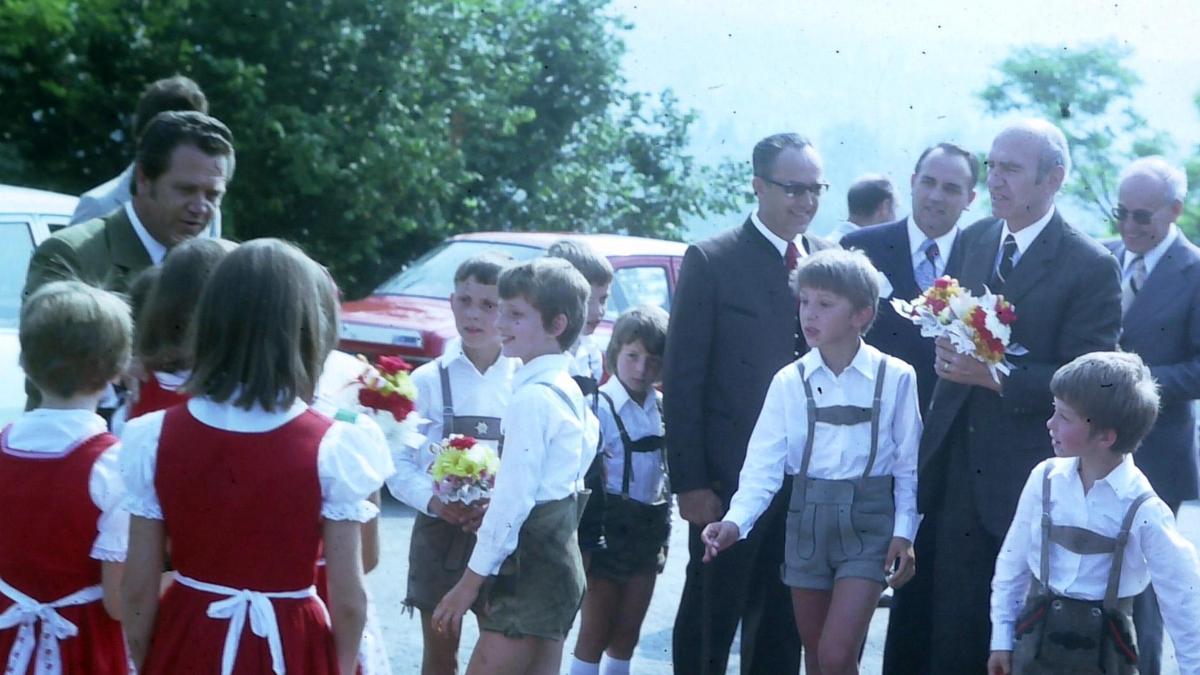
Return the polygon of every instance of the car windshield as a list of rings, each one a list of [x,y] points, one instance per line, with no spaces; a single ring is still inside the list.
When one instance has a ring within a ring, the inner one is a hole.
[[[27,271],[34,247],[28,222],[13,222],[10,216],[2,216],[0,220],[0,329],[14,329],[18,327],[23,288]]]
[[[504,243],[469,240],[453,240],[445,242],[410,264],[407,268],[378,287],[374,293],[381,295],[395,294],[412,295],[445,299],[453,292],[453,276],[459,265],[468,258],[486,251],[496,251],[509,254],[517,261],[524,261],[543,254],[544,250],[537,247]]]

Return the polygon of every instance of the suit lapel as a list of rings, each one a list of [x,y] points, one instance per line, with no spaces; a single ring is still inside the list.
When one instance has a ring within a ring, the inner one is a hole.
[[[894,291],[892,296],[908,300],[916,298],[921,292],[914,276],[911,253],[911,243],[908,235],[907,218],[889,226],[883,249],[880,254],[883,269],[893,271],[890,278]]]
[[[121,268],[126,271],[139,271],[150,266],[152,262],[149,255],[134,229],[123,206],[115,212],[106,225],[106,230],[109,242],[110,252],[113,265]]]
[[[961,276],[959,280],[961,284],[973,292],[980,292],[985,284],[989,283],[995,264],[995,257],[999,248],[1000,238],[1002,228],[1001,221],[994,220],[989,223],[977,242],[967,250],[964,244],[962,253],[963,257]]]
[[[1036,287],[1043,277],[1053,269],[1056,254],[1064,232],[1064,223],[1057,211],[1047,225],[1023,254],[1013,270],[1003,289],[1003,294],[1006,299],[1019,307],[1019,300],[1027,293]],[[997,235],[997,247],[1000,241]]]
[[[1197,257],[1180,231],[1176,240],[1160,259],[1147,278],[1144,286],[1137,295],[1125,316],[1123,323],[1126,333],[1135,332],[1140,325],[1151,326],[1149,319],[1159,312],[1162,307],[1178,300],[1178,295],[1170,291],[1197,261]],[[1119,256],[1118,261],[1124,262]],[[1124,251],[1123,245],[1119,250]]]

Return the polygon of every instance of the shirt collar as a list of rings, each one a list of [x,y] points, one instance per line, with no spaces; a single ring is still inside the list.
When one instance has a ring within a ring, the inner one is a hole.
[[[229,431],[245,433],[260,433],[274,430],[293,420],[307,410],[309,405],[300,399],[296,399],[287,409],[267,411],[255,403],[249,410],[233,405],[232,400],[238,396],[237,392],[226,402],[217,402],[205,397],[194,397],[187,402],[189,412],[199,421],[208,426]]]
[[[81,409],[53,409],[39,408],[25,413],[11,424],[7,431],[6,441],[9,449],[36,454],[59,454],[81,441],[106,431],[106,422],[93,411]]]
[[[1142,475],[1135,465],[1132,453],[1124,454],[1120,463],[1104,477],[1096,481],[1097,484],[1104,483],[1119,497],[1125,499],[1135,498],[1144,491],[1141,479]],[[1051,471],[1051,477],[1062,476],[1071,481],[1082,482],[1079,473],[1079,457],[1074,457],[1066,461],[1056,461]]]
[[[866,343],[860,337],[858,350],[847,369],[858,371],[869,380],[873,381],[877,371],[879,361],[882,356],[880,352]],[[818,349],[811,349],[799,360],[804,367],[804,376],[807,381],[817,370],[824,369],[832,379],[837,377],[826,364]]]
[[[167,253],[167,247],[153,237],[144,226],[137,214],[132,201],[126,201],[124,206],[127,216],[137,236],[146,250],[154,266],[160,266]]]
[[[1148,275],[1154,268],[1173,244],[1178,234],[1178,229],[1173,222],[1169,227],[1166,236],[1157,244],[1153,248],[1142,255]],[[1138,256],[1126,250],[1124,254],[1123,265],[1123,272],[1128,271],[1132,261]]]
[[[766,227],[759,217],[756,209],[751,215],[751,220],[756,228],[774,247],[778,251],[780,256],[785,257],[787,246],[789,242],[783,239]],[[806,255],[802,242],[794,242],[799,250],[799,256],[802,257]],[[800,234],[798,238],[804,236]]]
[[[906,221],[911,257],[916,259],[918,255],[925,257],[920,247],[928,237],[916,226],[913,216],[909,216]],[[947,259],[958,234],[959,229],[957,222],[948,232],[934,239],[939,249],[939,255],[943,261]]]
[[[542,379],[547,379],[555,373],[566,373],[571,359],[564,354],[549,354],[537,357],[530,361],[521,365],[513,375],[513,386],[514,390],[525,384]]]
[[[1017,232],[1012,232],[1009,228],[1008,224],[1005,220],[1001,234],[1000,245],[1002,251],[1003,243],[1009,234],[1012,234],[1016,242],[1019,255],[1023,255],[1037,237],[1045,228],[1055,213],[1055,208],[1052,204],[1050,208],[1039,220]]]
[[[612,400],[614,408],[618,413],[623,409],[626,404],[631,404],[636,407],[640,407],[647,412],[654,410],[657,406],[656,395],[653,391],[648,393],[643,403],[639,404],[631,398],[624,385],[620,383],[619,379],[614,375],[598,388],[603,392],[609,395]]]

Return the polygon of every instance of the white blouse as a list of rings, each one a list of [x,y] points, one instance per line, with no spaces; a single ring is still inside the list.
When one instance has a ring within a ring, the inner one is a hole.
[[[318,450],[317,468],[322,497],[322,517],[331,520],[371,521],[380,511],[368,498],[379,489],[390,471],[391,463],[383,434],[373,420],[364,415],[358,415],[353,423],[335,420],[321,441]],[[120,470],[128,490],[125,505],[131,515],[162,520],[163,515],[154,484],[158,447],[165,411],[157,411],[129,421],[122,433],[123,448],[120,458]],[[308,409],[308,405],[298,399],[288,410],[268,412],[256,406],[250,410],[204,398],[193,398],[187,403],[189,412],[200,422],[213,428],[242,433],[262,433],[274,430],[293,420]]]
[[[39,408],[25,413],[8,428],[5,451],[17,455],[35,455],[41,457],[66,457],[82,442],[107,430],[104,420],[90,410],[63,410]],[[94,463],[89,479],[89,495],[101,513],[97,526],[98,532],[90,553],[93,559],[110,562],[121,562],[125,560],[128,544],[129,514],[121,506],[127,492],[118,468],[121,447],[119,443],[106,450]]]

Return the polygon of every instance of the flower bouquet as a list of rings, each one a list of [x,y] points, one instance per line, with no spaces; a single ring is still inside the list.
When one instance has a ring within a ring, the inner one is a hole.
[[[358,402],[378,424],[392,447],[399,447],[420,441],[417,427],[420,421],[419,416],[413,413],[417,392],[410,376],[412,366],[399,357],[381,356],[376,364],[370,364],[364,356],[358,355],[365,367],[355,382],[360,386],[358,393]]]
[[[477,442],[475,438],[458,434],[452,434],[440,443],[432,446],[435,457],[429,471],[433,479],[434,494],[444,503],[459,502],[468,505],[490,497],[499,465],[499,458],[493,449]]]
[[[1005,355],[1021,356],[1029,351],[1018,344],[1011,343],[1011,327],[1017,318],[1014,306],[1001,295],[991,293],[986,287],[982,296],[974,296],[951,277],[943,276],[935,281],[931,287],[911,302],[893,298],[892,306],[900,314],[920,327],[922,335],[926,337],[946,337],[958,353],[969,355],[987,365],[995,381],[999,382],[999,374],[1009,374],[1011,367]]]

